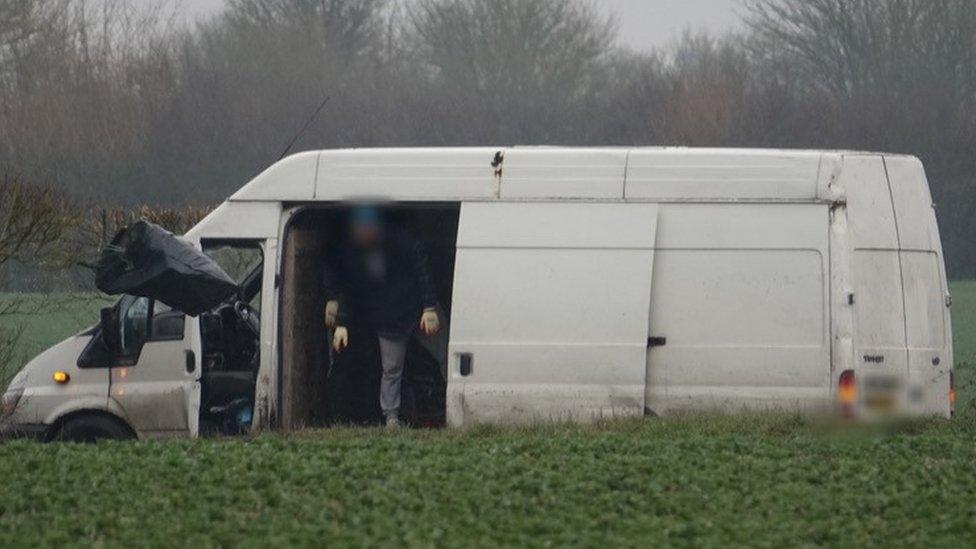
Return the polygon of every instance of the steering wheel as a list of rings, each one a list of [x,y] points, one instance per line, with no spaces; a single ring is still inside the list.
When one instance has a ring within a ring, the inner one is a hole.
[[[260,323],[259,317],[252,307],[242,301],[237,301],[234,305],[234,311],[238,319],[240,324],[244,326],[255,338],[259,337]]]

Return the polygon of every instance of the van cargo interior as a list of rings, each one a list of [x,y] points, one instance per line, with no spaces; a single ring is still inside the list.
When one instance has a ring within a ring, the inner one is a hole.
[[[285,236],[280,294],[279,328],[280,332],[279,409],[273,421],[280,428],[289,429],[336,424],[374,424],[380,422],[379,391],[381,372],[377,339],[368,326],[350,324],[350,347],[339,355],[330,350],[330,334],[324,324],[325,299],[323,281],[326,258],[344,241],[349,207],[336,205],[305,210],[291,221]],[[386,221],[405,229],[420,241],[428,255],[440,306],[446,318],[442,319],[444,329],[448,329],[450,313],[460,206],[446,203],[386,207],[383,212]],[[439,363],[412,337],[407,355],[402,391],[401,417],[413,426],[435,427],[444,425],[446,384]]]

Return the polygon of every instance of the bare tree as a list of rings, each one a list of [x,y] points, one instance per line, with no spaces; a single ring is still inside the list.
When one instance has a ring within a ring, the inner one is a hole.
[[[474,120],[471,126],[485,128],[487,134],[482,139],[492,138],[510,142],[518,140],[545,140],[571,112],[571,107],[579,108],[604,85],[602,78],[616,38],[615,20],[597,11],[593,4],[580,0],[418,0],[409,12],[413,42],[412,47],[428,67],[443,93],[443,108],[456,111],[461,119]]]
[[[940,213],[950,270],[955,276],[976,274],[976,254],[970,245],[976,209],[976,157],[970,153],[976,146],[976,3],[971,0],[746,0],[746,21],[751,32],[751,50],[758,70],[771,79],[793,84],[795,97],[809,106],[820,105],[820,118],[830,124],[821,133],[832,146],[905,152],[919,155],[926,164]]]
[[[15,265],[21,272],[36,273],[38,269],[65,271],[91,262],[118,230],[140,219],[146,219],[179,234],[190,229],[209,212],[209,208],[196,207],[176,208],[153,208],[143,206],[130,210],[118,209],[82,208],[74,201],[65,197],[63,191],[49,186],[29,185],[12,176],[0,177],[0,273]],[[0,385],[14,372],[3,371],[11,363],[23,330],[18,323],[29,316],[46,314],[84,302],[101,302],[100,298],[91,293],[37,295],[0,294],[0,344]]]
[[[138,10],[125,0],[0,0],[0,164],[13,165],[31,179],[54,181],[82,192],[104,190],[106,183],[138,173],[137,157],[142,156],[153,117],[171,97],[175,75],[171,72],[174,24],[165,0],[146,10]]]
[[[356,54],[370,50],[376,46],[383,31],[380,13],[389,0],[229,0],[224,16],[226,24],[264,30],[281,31],[283,26],[289,27],[345,54]]]
[[[942,84],[971,99],[976,88],[976,4],[970,0],[746,0],[746,22],[754,34],[759,54],[764,57],[786,59],[794,63],[799,75],[814,87],[823,87],[837,97],[849,98],[912,86],[930,77],[938,77]]]
[[[59,244],[78,223],[74,204],[64,197],[64,193],[51,187],[33,186],[24,183],[17,178],[7,175],[0,178],[0,268],[10,261],[16,261],[47,267],[64,266],[64,253]]]
[[[83,215],[84,221],[80,223],[81,247],[84,257],[95,257],[119,231],[140,220],[148,221],[178,235],[184,234],[191,229],[212,211],[212,208],[192,206],[179,208],[151,207],[147,205],[141,205],[132,209],[114,208],[106,209],[92,208]]]
[[[28,185],[11,176],[7,175],[0,178],[0,270],[11,261],[46,267],[63,266],[64,250],[61,245],[63,238],[76,223],[72,204],[63,198],[61,193],[49,187],[37,187]],[[5,379],[3,369],[9,363],[22,332],[18,327],[0,326],[0,383]],[[0,318],[26,313],[38,304],[27,299],[5,298],[0,301]]]

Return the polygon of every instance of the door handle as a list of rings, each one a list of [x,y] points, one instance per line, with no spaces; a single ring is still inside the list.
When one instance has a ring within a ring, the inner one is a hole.
[[[191,350],[187,350],[185,354],[185,368],[187,374],[191,374],[195,372],[196,368],[196,364],[195,353]]]
[[[473,362],[473,358],[472,354],[468,353],[462,353],[458,355],[459,363],[459,372],[462,377],[468,377],[472,374]]]
[[[649,337],[647,344],[648,349],[653,348],[666,346],[667,342],[667,338],[663,337]]]

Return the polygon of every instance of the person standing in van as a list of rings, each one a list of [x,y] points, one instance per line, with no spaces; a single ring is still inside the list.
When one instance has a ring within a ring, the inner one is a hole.
[[[339,354],[349,346],[349,321],[372,328],[378,336],[382,370],[380,401],[387,427],[399,427],[401,387],[407,348],[411,337],[422,334],[421,342],[444,368],[446,358],[446,347],[430,340],[441,331],[439,309],[428,259],[419,241],[399,227],[385,222],[380,211],[372,207],[357,207],[350,212],[348,236],[335,258],[325,268],[326,325],[333,330],[332,346]]]

